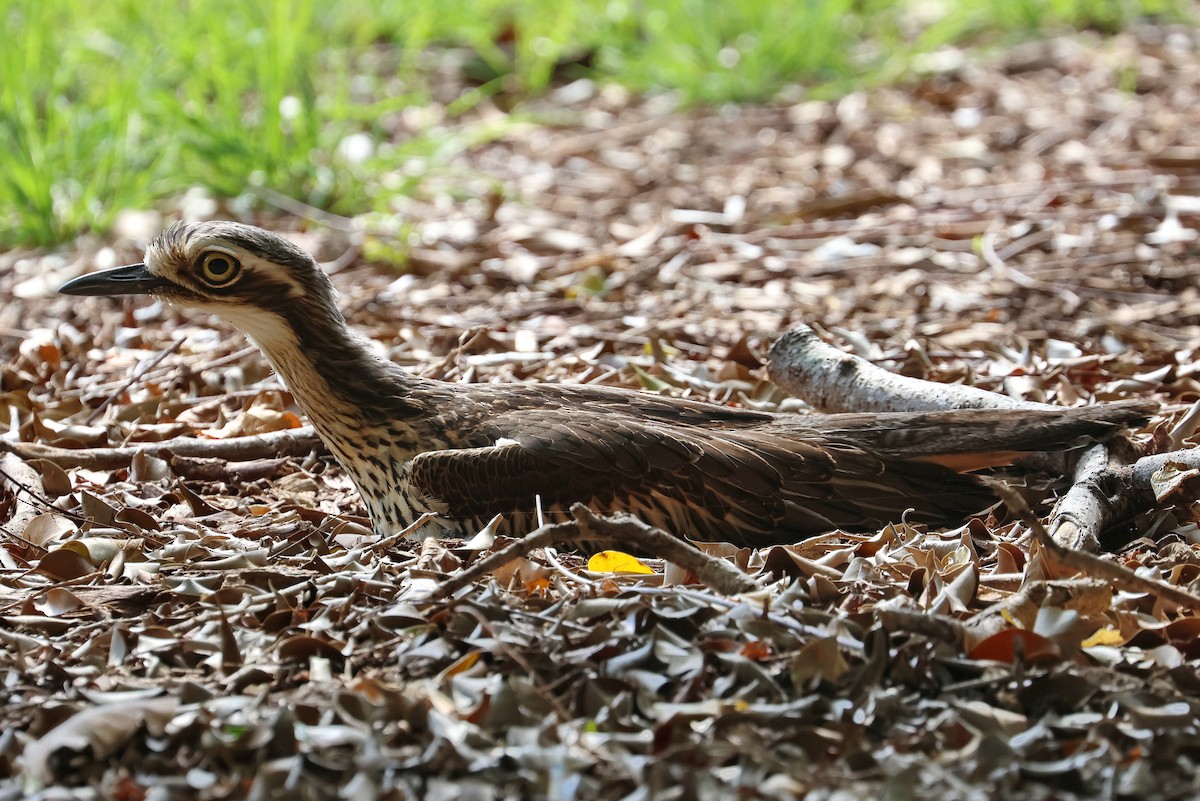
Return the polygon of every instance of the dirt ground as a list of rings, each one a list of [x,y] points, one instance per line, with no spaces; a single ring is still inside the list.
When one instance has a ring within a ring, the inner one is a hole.
[[[822,799],[939,797],[945,799],[1191,798],[1200,792],[1198,611],[1047,565],[1020,524],[985,519],[949,532],[898,524],[871,536],[831,535],[786,548],[726,554],[762,583],[758,592],[729,598],[680,579],[649,553],[650,578],[587,572],[585,553],[538,551],[441,602],[428,600],[432,587],[503,542],[373,543],[350,482],[322,452],[237,463],[139,457],[130,464],[67,468],[7,457],[9,480],[1,497],[0,675],[4,676],[0,798]],[[809,323],[839,345],[896,372],[1065,405],[1134,397],[1160,400],[1164,410],[1136,439],[1146,451],[1188,444],[1197,392],[1200,66],[1194,30],[1152,28],[1111,38],[1073,37],[1013,48],[977,63],[952,50],[930,57],[920,78],[826,103],[797,96],[771,105],[678,111],[672,102],[578,82],[531,106],[501,139],[471,150],[390,214],[348,221],[317,214],[254,216],[253,221],[290,233],[329,266],[350,320],[395,361],[424,375],[462,381],[585,381],[805,412],[764,377],[765,347],[793,322]],[[171,215],[233,216],[237,210],[194,194],[158,212],[124,214],[115,234],[56,253],[0,254],[0,394],[10,422],[5,439],[81,449],[286,430],[303,422],[259,355],[227,327],[149,301],[65,300],[52,288],[87,269],[138,261],[143,243]],[[1118,533],[1114,561],[1193,592],[1200,574],[1200,536],[1186,488]],[[970,622],[1006,610],[1002,632],[972,640]],[[399,246],[408,267],[387,266]],[[420,165],[397,164],[398,182]]]

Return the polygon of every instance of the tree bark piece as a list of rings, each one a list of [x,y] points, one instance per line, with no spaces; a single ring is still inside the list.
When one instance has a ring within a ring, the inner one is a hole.
[[[1200,489],[1200,449],[1192,448],[1145,456],[1133,461],[1117,458],[1098,446],[1086,452],[1076,468],[1073,485],[1056,506],[1048,527],[1057,544],[1096,551],[1102,528],[1097,524],[1112,522],[1133,516],[1167,497],[1158,497],[1163,488],[1155,488],[1156,474],[1170,465],[1182,473],[1196,473],[1180,476],[1180,482],[1168,493],[1192,500]]]
[[[1055,505],[1050,517],[1049,529],[1055,542],[1071,549],[1099,553],[1100,547],[1099,539],[1104,527],[1123,517],[1132,506],[1136,494],[1132,485],[1121,480],[1132,477],[1126,473],[1117,471],[1125,465],[1116,458],[1115,449],[1105,445],[1097,445],[1084,452],[1075,467],[1071,486]]]
[[[20,536],[32,519],[42,513],[46,509],[34,502],[32,498],[40,498],[41,480],[39,474],[16,455],[11,453],[0,455],[0,485],[8,488],[14,499],[13,512],[7,520],[0,521],[8,531]]]

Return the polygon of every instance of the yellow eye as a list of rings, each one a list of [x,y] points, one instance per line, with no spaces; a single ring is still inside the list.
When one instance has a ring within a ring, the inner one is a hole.
[[[198,264],[196,271],[199,277],[208,284],[215,287],[223,286],[232,282],[240,272],[241,266],[237,259],[230,255],[219,251],[212,251],[203,254]]]

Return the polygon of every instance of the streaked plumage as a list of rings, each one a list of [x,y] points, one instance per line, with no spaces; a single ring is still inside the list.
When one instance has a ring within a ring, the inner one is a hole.
[[[440,533],[470,533],[501,512],[517,534],[529,529],[539,497],[543,511],[553,514],[580,500],[603,512],[624,510],[675,533],[701,540],[723,540],[746,545],[792,542],[830,529],[871,529],[905,517],[940,524],[953,523],[996,502],[992,493],[973,477],[956,472],[935,461],[986,463],[991,453],[1060,449],[1110,435],[1148,415],[1145,404],[1120,404],[1042,412],[1018,410],[800,416],[732,408],[617,389],[566,385],[463,385],[418,378],[379,357],[344,324],[330,282],[308,254],[275,234],[237,223],[175,224],[148,247],[144,264],[83,276],[61,288],[68,294],[150,293],[183,306],[217,314],[241,329],[262,349],[332,452],[358,487],[378,533],[401,529],[426,510],[441,513]]]

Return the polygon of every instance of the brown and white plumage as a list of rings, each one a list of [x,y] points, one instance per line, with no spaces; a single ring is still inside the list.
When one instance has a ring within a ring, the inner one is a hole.
[[[246,333],[267,356],[334,455],[360,490],[375,528],[383,535],[405,527],[426,510],[442,514],[440,531],[470,533],[500,512],[518,534],[531,524],[538,504],[551,514],[581,500],[599,511],[628,511],[682,536],[752,545],[795,541],[830,529],[871,529],[902,517],[951,524],[996,502],[992,492],[976,479],[943,465],[1002,463],[1012,452],[1060,449],[1111,435],[1148,415],[1145,404],[1119,404],[1041,412],[1019,410],[799,416],[725,407],[617,389],[566,385],[464,385],[419,378],[380,358],[345,325],[329,280],[308,254],[276,235],[246,225],[220,222],[173,225],[148,247],[144,264],[84,276],[62,287],[67,294],[147,293],[225,318]]]

